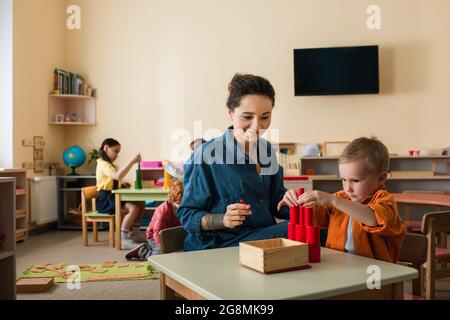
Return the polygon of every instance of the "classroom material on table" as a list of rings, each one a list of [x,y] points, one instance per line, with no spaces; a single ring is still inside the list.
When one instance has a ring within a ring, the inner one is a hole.
[[[275,238],[273,239],[261,240],[246,242],[241,242],[239,245],[239,261],[242,265],[265,274],[269,274],[311,268],[308,264],[309,259],[308,246],[306,243],[302,243],[282,238]]]
[[[309,252],[309,263],[316,263],[320,262],[320,230],[318,226],[313,226],[312,213],[312,209],[304,207],[300,204],[301,205],[290,207],[290,220],[288,226],[288,239],[296,241],[302,243],[307,243]],[[297,188],[297,196],[300,197],[305,191],[303,188]]]
[[[44,292],[50,289],[54,284],[54,278],[52,277],[48,277],[44,278],[22,278],[16,281],[16,287],[17,293],[35,293]]]
[[[235,247],[173,253],[154,256],[149,257],[148,262],[160,271],[161,293],[162,299],[175,299],[174,291],[189,299],[275,300],[284,299],[327,299],[331,298],[354,299],[403,299],[403,282],[418,278],[418,273],[416,269],[326,248],[322,248],[321,257],[321,263],[315,264],[309,269],[265,275],[243,266],[239,263],[239,248]],[[367,286],[375,283],[367,281],[373,279],[374,271],[379,275],[381,289],[372,290]]]
[[[71,265],[64,263],[56,264],[44,263],[32,265],[18,279],[41,278],[52,278],[55,283],[63,283],[77,279],[82,282],[87,281],[127,280],[134,279],[138,280],[157,279],[157,275],[153,268],[146,262],[132,263],[119,263],[115,261],[107,261],[100,264],[85,264]]]
[[[142,189],[142,181],[141,168],[141,164],[139,161],[138,166],[138,168],[136,172],[136,176],[135,187],[137,189]]]

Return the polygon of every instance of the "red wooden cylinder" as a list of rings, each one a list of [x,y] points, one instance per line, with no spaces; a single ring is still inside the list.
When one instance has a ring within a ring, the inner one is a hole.
[[[304,225],[296,225],[295,230],[295,240],[301,242],[306,243],[306,229]]]
[[[304,210],[305,208],[303,206],[299,206],[299,215],[298,224],[303,225],[305,225]]]
[[[320,245],[320,231],[318,226],[313,227],[311,226],[306,226],[306,243],[314,245]]]
[[[295,224],[299,223],[298,222],[298,206],[293,206],[295,207],[290,207],[290,223]]]
[[[295,237],[295,224],[289,223],[288,226],[288,239],[291,240],[296,240]]]
[[[311,226],[313,225],[312,216],[312,208],[304,208],[304,224],[307,226]]]
[[[320,253],[321,249],[320,245],[309,245],[308,251],[309,253],[309,263],[319,263],[321,259],[321,257]]]

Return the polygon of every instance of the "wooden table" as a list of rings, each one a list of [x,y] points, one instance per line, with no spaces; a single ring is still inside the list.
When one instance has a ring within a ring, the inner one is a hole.
[[[151,265],[160,271],[161,299],[173,299],[175,292],[188,299],[222,299],[243,300],[254,299],[258,300],[303,299],[403,299],[403,281],[411,280],[418,277],[418,271],[412,268],[354,255],[340,251],[322,248],[321,263],[313,264],[311,269],[287,272],[269,275],[265,275],[242,266],[239,262],[239,247],[227,248],[175,253],[152,256],[147,259]],[[381,289],[368,290],[367,283],[370,275],[367,271],[368,266],[379,266],[381,273]]]
[[[145,188],[143,189],[118,189],[111,192],[115,194],[115,206],[116,210],[115,215],[115,233],[116,237],[115,241],[116,245],[116,249],[121,250],[121,225],[122,221],[121,212],[121,201],[137,202],[142,201],[152,200],[157,201],[163,201],[167,200],[169,190],[161,188]]]
[[[405,193],[393,193],[392,195],[397,203],[416,204],[428,205],[445,206],[450,206],[450,195],[437,194]]]

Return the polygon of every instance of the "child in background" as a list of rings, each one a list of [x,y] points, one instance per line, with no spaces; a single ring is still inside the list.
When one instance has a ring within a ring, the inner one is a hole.
[[[99,150],[100,157],[97,161],[96,174],[96,184],[99,195],[96,199],[96,208],[99,213],[115,214],[115,198],[111,191],[120,187],[131,187],[128,183],[121,185],[120,182],[128,173],[133,166],[142,160],[139,154],[133,157],[124,168],[119,169],[113,164],[121,150],[121,145],[116,139],[108,138],[103,141]],[[126,202],[121,209],[121,213],[125,215],[121,227],[122,248],[128,250],[138,245],[137,241],[142,240],[142,234],[140,234],[140,222],[143,215],[143,204],[139,204]]]
[[[184,181],[184,173],[182,165],[178,165],[171,161],[167,160],[163,160],[163,166],[165,169],[171,176],[180,181]],[[194,140],[190,143],[191,152],[192,151],[193,151],[205,142],[207,142],[202,138],[198,138]]]
[[[174,227],[180,226],[180,222],[176,216],[176,212],[182,198],[183,192],[183,186],[182,181],[174,180],[169,193],[167,201],[166,201],[155,209],[151,222],[146,231],[147,239],[148,243],[143,243],[127,253],[125,258],[128,260],[145,260],[152,255],[158,255],[160,252],[160,245],[159,232],[162,230]]]
[[[307,192],[297,198],[295,190],[288,190],[279,205],[280,208],[284,204],[295,206],[301,204],[306,207],[315,207],[313,214],[314,224],[324,228],[328,228],[326,247],[381,260],[395,263],[398,259],[405,234],[405,227],[399,216],[397,206],[395,201],[384,185],[386,181],[389,164],[389,155],[386,146],[375,138],[359,138],[350,143],[344,150],[339,159],[339,171],[344,190],[338,192],[334,194],[318,191]]]

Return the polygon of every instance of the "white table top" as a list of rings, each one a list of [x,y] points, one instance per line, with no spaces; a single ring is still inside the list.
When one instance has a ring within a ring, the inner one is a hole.
[[[379,265],[381,272],[381,286],[418,278],[418,273],[415,269],[325,248],[321,248],[321,263],[311,264],[311,269],[265,275],[240,265],[239,260],[239,247],[230,248],[174,253],[155,256],[151,256],[148,260],[151,265],[207,299],[258,300],[303,299],[320,299],[367,289],[367,281],[370,275],[366,272],[369,265]]]

